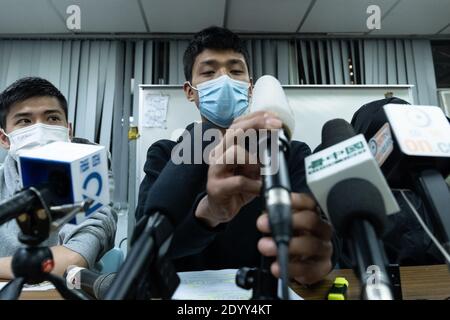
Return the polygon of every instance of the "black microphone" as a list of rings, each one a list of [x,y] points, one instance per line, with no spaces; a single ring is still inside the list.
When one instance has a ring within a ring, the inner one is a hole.
[[[321,144],[318,145],[314,151],[314,153],[318,152],[334,145],[352,137],[355,135],[355,132],[351,125],[349,125],[347,121],[343,119],[338,118],[331,120],[327,121],[322,128],[322,135]]]
[[[345,239],[351,255],[355,270],[363,286],[362,297],[369,300],[389,300],[393,299],[390,287],[390,282],[386,272],[386,263],[384,250],[380,240],[386,221],[387,209],[388,204],[391,208],[392,194],[386,194],[389,190],[385,181],[368,148],[363,136],[356,136],[352,127],[344,119],[335,119],[328,122],[324,125],[322,133],[323,141],[319,147],[319,151],[305,160],[308,184],[313,193],[324,211],[328,216],[337,234]],[[331,188],[327,190],[326,185],[331,183]]]
[[[370,145],[389,184],[393,188],[413,190],[423,201],[433,225],[437,237],[447,252],[450,253],[450,216],[447,211],[450,206],[450,192],[444,178],[450,174],[450,150],[449,146],[450,126],[446,117],[440,108],[431,106],[411,106],[405,101],[394,98],[374,101],[363,106],[354,114],[352,121],[357,131],[364,134]]]
[[[283,284],[283,299],[289,299],[288,286],[288,248],[292,233],[291,188],[289,170],[287,162],[290,148],[290,139],[295,126],[295,122],[292,110],[289,105],[287,98],[279,81],[272,76],[264,75],[257,80],[253,90],[251,112],[262,111],[269,111],[274,113],[283,121],[283,129],[270,132],[266,135],[262,134],[259,135],[259,145],[263,152],[264,162],[262,168],[262,173],[264,184],[265,205],[268,213],[271,232],[277,246],[281,277]],[[267,266],[262,266],[270,268],[271,261],[267,261]]]
[[[92,297],[99,300],[103,300],[105,297],[112,283],[116,276],[116,272],[112,273],[102,274],[85,268],[77,267],[66,272],[65,276],[67,283],[69,283],[73,286],[78,286],[83,291],[88,294]]]
[[[203,122],[184,132],[180,142],[172,150],[171,158],[166,165],[149,191],[147,196],[144,215],[150,216],[156,212],[160,212],[168,218],[173,226],[177,226],[185,219],[197,196],[201,193],[206,190],[208,166],[204,153],[206,148],[211,149],[221,141],[213,139],[218,135],[212,135],[210,140],[206,139],[208,130],[215,130],[219,133],[218,129],[213,125],[207,122]],[[176,156],[181,154],[181,160],[174,161]]]
[[[386,271],[386,262],[384,250],[380,239],[383,233],[386,220],[385,209],[383,199],[378,189],[371,182],[361,179],[356,178],[344,180],[339,182],[331,188],[327,201],[329,214],[332,218],[334,228],[338,234],[347,240],[347,245],[349,249],[354,267],[362,284],[362,298],[366,300],[392,300],[393,298],[391,291],[389,278]]]
[[[171,158],[166,165],[149,191],[144,208],[144,217],[137,223],[133,236],[132,246],[128,253],[127,258],[112,284],[110,289],[104,298],[113,300],[130,298],[130,291],[134,287],[138,287],[138,282],[142,277],[149,276],[153,277],[153,295],[159,295],[163,297],[170,297],[180,282],[172,265],[165,258],[170,248],[174,230],[186,217],[190,211],[196,199],[206,188],[208,165],[202,155],[207,147],[211,148],[220,141],[212,139],[218,135],[212,135],[211,140],[206,139],[205,131],[210,129],[219,130],[210,123],[195,124],[191,129],[185,131],[180,142],[173,149]],[[180,154],[185,161],[181,163],[174,163],[174,157]],[[157,263],[157,266],[149,270],[148,265]],[[138,296],[137,299],[149,297]],[[197,157],[200,151],[201,156]]]
[[[0,225],[16,217],[21,214],[31,212],[35,210],[44,208],[44,206],[48,206],[59,204],[63,204],[62,199],[66,199],[70,194],[70,190],[69,186],[70,182],[66,174],[61,172],[56,168],[49,173],[47,182],[31,187],[26,188],[18,192],[8,199],[0,203]]]
[[[9,199],[0,203],[0,225],[10,220],[15,218],[22,213],[29,212],[36,209],[42,207],[40,200],[36,193],[33,190],[27,189],[20,191],[14,195]],[[48,193],[48,189],[42,189],[41,193],[43,192]]]

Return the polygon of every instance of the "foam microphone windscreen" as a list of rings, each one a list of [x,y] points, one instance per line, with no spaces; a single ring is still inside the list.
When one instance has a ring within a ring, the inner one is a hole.
[[[342,237],[348,237],[351,230],[351,226],[354,221],[361,220],[365,220],[371,223],[377,235],[381,237],[383,233],[387,218],[385,206],[381,193],[372,183],[366,180],[358,178],[349,178],[341,181],[335,184],[330,191],[327,198],[327,206],[329,215],[332,223],[337,233]]]
[[[343,119],[334,119],[326,122],[322,128],[322,137],[321,144],[313,151],[316,152],[323,150],[336,144],[346,140],[356,135],[354,130],[352,126],[348,122]]]
[[[250,108],[250,112],[263,111],[271,112],[277,115],[283,123],[283,126],[288,137],[290,139],[295,128],[295,123],[294,114],[289,104],[285,93],[279,81],[275,77],[268,75],[264,75],[257,80],[254,86],[252,94],[252,100]]]

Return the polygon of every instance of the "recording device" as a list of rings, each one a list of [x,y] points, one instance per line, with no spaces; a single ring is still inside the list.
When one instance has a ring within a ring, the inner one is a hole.
[[[398,212],[399,208],[371,152],[363,135],[355,135],[353,128],[344,119],[335,119],[327,122],[322,129],[322,142],[317,151],[305,159],[307,184],[321,207],[333,225],[338,235],[345,239],[351,255],[355,270],[362,284],[362,298],[372,300],[385,299],[389,300],[393,299],[389,279],[386,272],[386,259],[380,239],[383,233],[387,214],[392,214]]]

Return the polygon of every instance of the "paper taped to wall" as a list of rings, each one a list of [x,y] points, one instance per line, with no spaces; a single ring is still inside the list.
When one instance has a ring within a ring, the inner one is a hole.
[[[167,111],[169,99],[169,95],[162,95],[148,94],[144,96],[143,113],[143,127],[152,128],[166,128]]]

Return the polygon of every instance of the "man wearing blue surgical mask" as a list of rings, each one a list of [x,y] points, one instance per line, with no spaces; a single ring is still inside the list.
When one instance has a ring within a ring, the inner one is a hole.
[[[261,254],[275,258],[277,251],[274,241],[270,236],[261,238],[261,233],[270,233],[267,213],[261,214],[263,210],[263,199],[260,195],[262,184],[259,165],[243,164],[221,164],[210,161],[206,189],[193,200],[194,205],[174,234],[171,253],[178,271],[255,267],[259,266]],[[247,113],[252,93],[252,82],[249,70],[249,59],[243,43],[236,34],[224,28],[210,27],[196,34],[186,50],[183,59],[186,81],[183,88],[188,101],[195,103],[200,113],[203,123],[208,122],[219,128],[224,135],[217,148],[231,152],[236,145],[227,145],[226,141],[234,141],[233,132],[266,129],[278,129],[282,127],[280,119],[274,114],[267,112]],[[303,284],[310,284],[319,281],[333,269],[337,251],[333,249],[331,225],[317,213],[315,200],[305,194],[308,190],[304,172],[304,158],[311,152],[308,146],[302,142],[292,141],[288,163],[292,186],[293,234],[289,249],[290,259],[289,263],[290,277]],[[140,219],[146,211],[146,196],[171,156],[171,152],[178,143],[161,139],[149,148],[144,169],[146,175],[140,187],[136,218]],[[272,274],[279,276],[279,264],[275,261],[271,267]],[[172,190],[156,190],[162,193],[170,193]],[[203,124],[191,124],[187,130],[194,126]]]
[[[85,139],[73,138],[71,125],[68,121],[67,101],[57,88],[45,79],[31,77],[18,80],[5,89],[0,95],[0,145],[9,152],[4,161],[0,166],[0,201],[5,201],[21,189],[21,182],[19,176],[17,164],[18,158],[23,151],[55,141],[71,141],[81,143],[86,143]],[[82,267],[93,268],[95,264],[102,256],[106,252],[113,247],[116,229],[117,217],[114,211],[108,208],[102,208],[93,214],[80,225],[71,225],[67,224],[57,233],[51,234],[43,244],[50,247],[54,258],[55,265],[53,273],[62,275],[69,266],[74,265]],[[14,219],[0,225],[0,279],[12,278],[11,266],[11,257],[19,247],[23,246],[18,240],[20,229]]]

